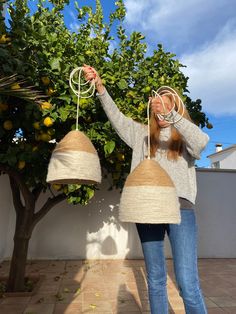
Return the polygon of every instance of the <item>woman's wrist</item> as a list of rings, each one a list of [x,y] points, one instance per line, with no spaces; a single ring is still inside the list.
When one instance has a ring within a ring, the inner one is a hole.
[[[95,86],[97,90],[98,94],[103,94],[103,93],[105,90],[105,88],[103,84],[102,83],[101,79],[99,79],[96,83],[95,81]]]

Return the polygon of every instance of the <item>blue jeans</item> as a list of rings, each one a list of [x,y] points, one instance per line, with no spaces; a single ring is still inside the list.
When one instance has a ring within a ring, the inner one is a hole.
[[[167,277],[164,250],[164,240],[165,232],[167,232],[171,245],[175,275],[180,295],[183,299],[185,310],[187,314],[203,314],[207,313],[199,282],[197,260],[197,228],[194,210],[190,209],[183,209],[181,212],[181,224],[136,224],[138,232],[141,242],[146,266],[149,297],[151,312],[153,314],[168,314]]]

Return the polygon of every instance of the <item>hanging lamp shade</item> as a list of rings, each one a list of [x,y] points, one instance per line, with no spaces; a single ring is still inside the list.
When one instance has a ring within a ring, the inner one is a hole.
[[[119,215],[120,220],[124,222],[145,223],[171,223],[180,224],[180,207],[175,187],[171,179],[165,170],[156,161],[149,159],[145,159],[131,172],[127,178],[121,195]]]
[[[72,90],[77,97],[76,130],[70,131],[56,146],[53,152],[49,164],[46,182],[53,184],[95,184],[101,182],[101,170],[100,163],[97,152],[91,141],[83,132],[79,131],[78,121],[79,123],[79,108],[80,98],[89,98],[94,95],[95,87],[94,82],[88,81],[84,83],[82,81],[82,75],[83,67],[76,67],[70,74],[69,84]],[[87,90],[81,91],[81,87],[87,84],[91,84]]]
[[[85,134],[78,130],[74,130],[69,132],[57,145],[54,150],[51,157],[48,169],[48,172],[46,182],[53,184],[95,184],[101,182],[101,169],[99,159],[96,150],[90,140]]]

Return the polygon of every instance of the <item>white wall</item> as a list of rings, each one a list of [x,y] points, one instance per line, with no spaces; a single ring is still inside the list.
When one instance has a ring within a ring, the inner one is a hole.
[[[215,170],[213,171],[205,169],[206,170],[199,170],[197,178],[198,180],[198,188],[197,207],[199,207],[199,211],[197,211],[197,216],[199,223],[199,252],[201,257],[229,257],[236,258],[236,178],[236,170],[231,171],[229,170]]]
[[[108,183],[104,181],[92,202],[88,206],[68,205],[66,201],[53,208],[37,226],[31,239],[29,251],[29,258],[69,259],[82,258],[96,259],[125,258],[142,258],[142,252],[135,226],[127,223],[120,224],[118,220],[118,205],[120,197],[119,191],[107,191]],[[199,226],[199,257],[213,257],[236,258],[236,208],[235,204],[236,188],[236,171],[206,169],[197,171],[198,187],[197,208],[196,213]],[[9,199],[10,192],[7,179],[2,177],[0,192],[1,198],[0,219],[0,247],[1,257],[10,258],[12,249],[15,214]],[[170,257],[170,247],[166,240],[166,255]],[[39,201],[43,203],[45,195]],[[6,229],[10,220],[7,235]],[[6,210],[8,204],[10,211]],[[3,201],[6,197],[5,206]]]
[[[234,152],[230,152],[232,153],[226,157],[228,158],[226,158],[220,162],[220,166],[221,168],[232,169],[236,169],[236,151],[232,151]]]

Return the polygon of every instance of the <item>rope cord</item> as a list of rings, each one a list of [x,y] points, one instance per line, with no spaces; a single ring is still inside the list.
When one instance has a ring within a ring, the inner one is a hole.
[[[78,126],[79,110],[80,98],[89,98],[93,96],[95,92],[95,87],[94,80],[90,81],[87,81],[84,83],[81,82],[81,76],[83,69],[83,67],[76,67],[70,74],[69,81],[69,85],[72,90],[77,97],[77,103],[76,122],[76,129],[78,132]],[[86,86],[84,85],[90,84],[89,88],[86,90],[85,91],[81,91],[81,87]],[[73,87],[77,85],[77,89],[74,88],[76,87]],[[77,75],[77,79],[76,81],[76,77]]]
[[[162,113],[156,114],[158,119],[161,121],[165,121],[169,123],[169,124],[173,124],[181,120],[183,116],[185,110],[185,106],[182,100],[179,96],[175,90],[168,86],[162,86],[156,91],[152,90],[152,98],[159,98],[163,108],[164,114]],[[151,155],[150,148],[150,106],[152,99],[150,98],[148,102],[147,109],[148,129],[148,155],[147,159],[150,159],[150,153]],[[169,96],[167,95],[172,95],[174,102],[172,108],[168,111],[163,101],[162,96]],[[177,108],[176,114],[173,116],[173,112],[175,109],[175,104]],[[175,117],[177,114],[181,114],[179,118],[175,119]],[[176,98],[178,99],[177,103],[175,99]]]

